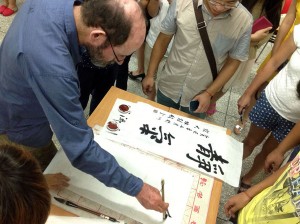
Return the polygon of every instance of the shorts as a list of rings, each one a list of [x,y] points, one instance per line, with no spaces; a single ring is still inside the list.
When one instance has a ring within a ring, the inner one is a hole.
[[[292,122],[287,120],[277,113],[277,111],[272,107],[267,99],[265,94],[265,90],[263,90],[260,97],[257,101],[256,104],[250,113],[249,117],[252,123],[258,127],[270,130],[274,137],[279,143],[282,141],[295,125],[296,124]]]

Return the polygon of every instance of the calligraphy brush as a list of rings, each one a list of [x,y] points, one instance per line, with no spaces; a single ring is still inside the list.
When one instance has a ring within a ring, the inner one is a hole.
[[[107,220],[114,222],[119,222],[118,220],[114,218],[99,212],[94,211],[89,209],[76,204],[70,201],[66,200],[62,198],[60,198],[54,197],[54,199],[63,204],[67,205],[71,207],[77,208],[90,213],[100,217]]]

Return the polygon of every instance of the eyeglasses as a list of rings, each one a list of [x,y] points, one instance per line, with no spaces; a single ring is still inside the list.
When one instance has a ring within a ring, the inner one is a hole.
[[[210,4],[214,5],[215,6],[221,6],[225,8],[226,9],[232,9],[237,8],[240,3],[239,1],[236,2],[231,4],[227,4],[223,3],[213,0],[208,0]]]
[[[113,52],[114,56],[118,63],[119,62],[123,62],[124,60],[125,59],[121,60],[119,59],[116,54],[113,47],[109,37],[107,34],[107,38],[109,42]]]

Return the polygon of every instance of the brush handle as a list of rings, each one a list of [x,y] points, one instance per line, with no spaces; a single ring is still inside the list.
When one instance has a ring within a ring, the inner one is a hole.
[[[78,205],[69,201],[67,201],[66,204],[67,205],[71,207],[77,208],[90,213],[98,216],[104,219],[106,219],[113,222],[118,222],[118,220],[114,218],[107,215],[103,214],[99,212],[94,211],[84,207]]]

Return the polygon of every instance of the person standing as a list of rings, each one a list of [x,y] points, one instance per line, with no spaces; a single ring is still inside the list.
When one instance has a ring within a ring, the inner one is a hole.
[[[161,27],[161,31],[157,38],[152,51],[147,74],[142,84],[144,93],[150,95],[153,90],[154,83],[154,75],[157,70],[159,63],[163,57],[171,40],[174,35],[174,41],[169,55],[163,70],[161,73],[158,81],[157,102],[169,107],[178,109],[201,118],[205,118],[206,112],[209,108],[211,101],[216,101],[219,97],[219,93],[221,89],[234,73],[238,67],[241,61],[247,60],[250,41],[252,18],[251,14],[237,1],[226,0],[222,1],[208,0],[199,0],[197,4],[198,10],[202,10],[203,15],[216,64],[218,75],[214,81],[212,74],[198,29],[193,5],[193,1],[173,0]],[[189,109],[189,105],[190,101],[199,101],[199,106],[193,113]]]
[[[163,212],[168,208],[168,204],[163,202],[159,191],[128,172],[118,164],[114,157],[102,148],[94,141],[92,129],[88,126],[79,100],[80,89],[76,66],[81,61],[79,49],[81,45],[86,48],[93,64],[102,67],[115,62],[121,64],[126,56],[131,54],[141,46],[145,38],[145,22],[142,11],[137,3],[132,0],[90,0],[84,1],[68,0],[64,1],[56,0],[26,0],[10,27],[0,48],[0,142],[12,142],[32,151],[34,155],[46,157],[43,166],[50,162],[56,151],[52,141],[53,130],[62,147],[73,166],[93,176],[107,186],[115,188],[137,199],[145,208]]]
[[[276,53],[271,58],[263,69],[257,73],[255,77],[238,101],[238,111],[249,106],[252,98],[260,86],[269,79],[280,65],[289,58],[289,62],[270,82],[262,92],[254,107],[250,113],[251,126],[249,131],[243,142],[243,160],[252,154],[255,148],[264,141],[261,151],[256,156],[250,169],[241,179],[240,187],[239,191],[244,191],[251,186],[252,180],[259,171],[263,169],[265,161],[269,153],[280,144],[280,143],[300,120],[300,68],[299,64],[300,56],[299,52],[300,44],[300,25],[296,25],[293,32]]]
[[[272,26],[262,29],[258,30],[254,33],[251,34],[251,40],[249,54],[249,59],[246,61],[241,63],[237,71],[234,75],[227,83],[223,88],[223,93],[232,86],[241,87],[245,84],[247,80],[250,75],[251,70],[255,62],[256,55],[257,49],[258,49],[269,40],[273,33],[279,26],[280,19],[282,6],[282,1],[264,0],[245,0],[241,3],[251,12],[254,21],[264,16],[272,23]],[[249,114],[252,107],[251,106],[243,111],[242,118],[238,120],[233,130],[236,135],[240,135],[243,130],[248,119]],[[253,99],[253,104],[255,104],[255,99]]]

